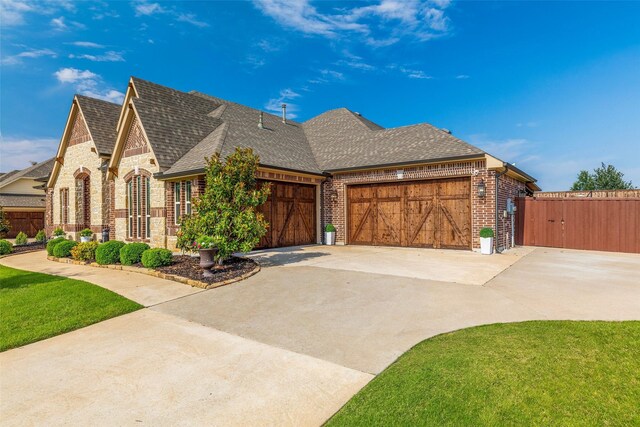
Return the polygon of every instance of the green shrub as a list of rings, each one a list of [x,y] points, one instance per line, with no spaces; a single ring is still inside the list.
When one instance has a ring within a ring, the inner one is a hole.
[[[15,245],[24,245],[28,243],[28,236],[22,231],[18,233],[15,239]]]
[[[93,236],[93,232],[91,229],[87,228],[86,228],[82,230],[81,230],[79,234],[82,237],[91,237]]]
[[[71,257],[71,251],[78,243],[70,240],[66,240],[59,243],[54,247],[53,252],[53,256],[58,258]]]
[[[143,252],[141,260],[144,267],[149,268],[155,268],[172,264],[172,253],[169,249],[155,248],[153,249],[149,249]]]
[[[125,244],[124,242],[115,240],[103,243],[98,246],[95,253],[95,258],[97,263],[103,265],[111,264],[115,264],[119,261],[120,257],[120,250]]]
[[[54,230],[53,235],[54,236],[64,236],[65,234],[64,230],[62,228],[58,227]]]
[[[490,238],[494,237],[494,233],[492,229],[487,227],[486,228],[482,228],[480,231],[480,237],[483,238]]]
[[[127,244],[120,249],[120,263],[123,265],[132,265],[140,262],[142,257],[143,252],[149,249],[149,245],[145,243],[131,243]]]
[[[13,252],[13,246],[10,241],[4,240],[0,240],[0,255],[4,255],[9,254]]]
[[[87,242],[81,243],[76,246],[71,250],[71,254],[72,258],[81,261],[91,261],[95,260],[95,255],[99,242],[93,241],[91,242]]]
[[[325,232],[336,232],[336,229],[334,225],[330,223],[325,226]]]
[[[35,237],[35,240],[38,242],[44,242],[46,239],[46,235],[45,230],[41,230],[39,231],[38,231]]]
[[[59,237],[51,240],[47,243],[46,248],[47,253],[49,256],[53,256],[53,251],[55,247],[57,244],[66,240],[64,237]]]

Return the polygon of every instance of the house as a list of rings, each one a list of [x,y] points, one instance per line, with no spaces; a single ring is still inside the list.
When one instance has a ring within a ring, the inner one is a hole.
[[[34,237],[37,232],[45,228],[45,192],[44,185],[50,174],[54,163],[54,158],[41,162],[32,162],[32,165],[24,169],[11,171],[0,176],[0,205],[4,211],[12,229],[7,233],[7,237],[14,238],[20,232],[24,232],[30,237]]]
[[[508,200],[538,189],[534,179],[519,169],[455,137],[449,132],[426,123],[387,129],[346,108],[328,111],[303,123],[287,119],[285,105],[281,116],[270,114],[239,104],[197,92],[183,92],[131,77],[122,106],[78,96],[74,99],[47,188],[48,228],[60,226],[71,234],[89,226],[96,232],[108,226],[111,239],[149,242],[152,246],[174,248],[180,217],[192,211],[192,201],[204,188],[205,158],[217,152],[224,157],[239,147],[250,147],[260,156],[259,179],[272,184],[271,196],[261,209],[271,226],[260,247],[273,247],[321,243],[323,226],[331,222],[337,229],[336,243],[348,244],[469,249],[479,248],[479,230],[485,226],[496,230],[498,248],[510,247],[513,234],[513,213],[507,209]]]

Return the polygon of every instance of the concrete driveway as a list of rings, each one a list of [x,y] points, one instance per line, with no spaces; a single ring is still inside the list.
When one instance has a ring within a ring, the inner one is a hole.
[[[537,319],[640,319],[640,255],[524,248],[516,252],[488,257],[465,252],[349,247],[311,247],[253,253],[265,267],[257,276],[229,286],[183,296],[143,310],[44,341],[0,354],[2,370],[0,413],[4,424],[82,424],[119,424],[318,425],[332,415],[349,397],[414,344],[430,336],[474,325]]]

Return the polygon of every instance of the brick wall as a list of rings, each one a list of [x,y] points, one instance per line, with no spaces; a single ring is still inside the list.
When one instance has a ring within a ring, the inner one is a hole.
[[[505,175],[499,176],[498,207],[498,225],[496,235],[496,244],[499,250],[504,250],[512,247],[512,235],[516,232],[517,222],[515,216],[509,214],[505,217],[503,213],[506,209],[507,205],[507,199],[510,197],[515,204],[516,197],[519,197],[520,193],[525,190],[525,184]],[[512,230],[512,218],[513,220],[513,233]]]
[[[322,185],[321,198],[323,205],[321,213],[321,223],[322,229],[328,223],[332,223],[336,228],[336,243],[345,245],[346,239],[346,186],[351,184],[401,181],[397,177],[397,169],[403,169],[403,176],[402,181],[423,180],[427,179],[469,176],[471,180],[472,208],[472,248],[479,248],[479,232],[481,228],[486,227],[494,228],[495,222],[495,173],[486,169],[485,160],[474,161],[438,164],[406,168],[397,168],[355,172],[337,174],[327,179]],[[486,197],[480,198],[477,194],[477,186],[483,179],[486,186]],[[338,197],[331,197],[334,193]]]

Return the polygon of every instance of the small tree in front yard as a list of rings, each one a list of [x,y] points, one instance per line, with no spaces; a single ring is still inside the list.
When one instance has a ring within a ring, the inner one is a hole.
[[[11,226],[9,220],[7,219],[2,207],[1,205],[0,208],[0,238],[1,238],[5,237],[7,233],[11,230]]]
[[[257,212],[257,208],[265,202],[270,192],[268,184],[259,188],[256,176],[259,160],[252,149],[238,149],[223,162],[218,154],[207,160],[205,191],[194,202],[195,213],[182,218],[177,244],[178,248],[189,251],[195,251],[194,242],[200,236],[212,237],[218,250],[217,257],[219,265],[235,252],[248,252],[257,245],[266,232],[268,224],[261,213]]]

